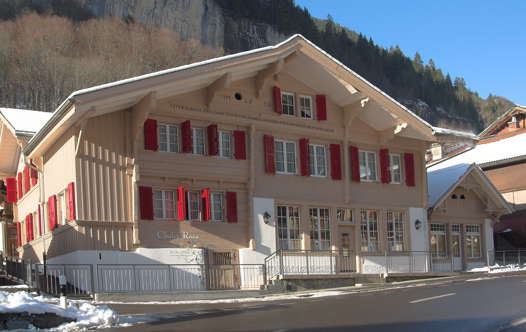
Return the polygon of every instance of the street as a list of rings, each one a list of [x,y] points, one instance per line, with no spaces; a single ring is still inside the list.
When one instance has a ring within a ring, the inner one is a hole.
[[[490,276],[449,283],[427,286],[411,287],[375,292],[312,298],[307,298],[268,302],[258,302],[231,304],[155,305],[121,304],[109,305],[120,314],[173,314],[165,319],[124,328],[109,329],[105,331],[216,331],[273,331],[277,332],[294,331],[437,331],[498,331],[511,322],[526,317],[526,276],[495,277]],[[505,331],[526,331],[521,325]],[[178,317],[174,317],[174,313],[179,313]]]

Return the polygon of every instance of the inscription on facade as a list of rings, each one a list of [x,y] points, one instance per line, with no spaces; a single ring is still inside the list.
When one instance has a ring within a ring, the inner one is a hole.
[[[178,239],[187,240],[197,240],[199,239],[199,235],[186,232],[176,232],[158,231],[156,234],[156,238],[160,240],[180,240]]]

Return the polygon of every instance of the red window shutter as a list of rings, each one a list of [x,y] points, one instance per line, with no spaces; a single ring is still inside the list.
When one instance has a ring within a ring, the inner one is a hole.
[[[8,203],[16,203],[17,201],[17,182],[15,178],[6,178],[5,182],[6,186],[6,190],[7,200]]]
[[[349,149],[350,149],[351,167],[351,177],[352,181],[356,182],[360,182],[360,175],[359,156],[359,152],[358,148],[354,146],[350,146]]]
[[[26,242],[30,242],[31,240],[31,230],[30,219],[30,215],[27,215],[25,219],[25,224],[26,238]]]
[[[25,195],[29,191],[31,187],[30,180],[29,167],[26,165],[24,168],[23,172],[24,184],[24,193]]]
[[[235,159],[240,160],[246,160],[246,139],[245,132],[240,130],[237,130],[233,132],[234,138],[234,155]]]
[[[192,151],[192,139],[191,124],[189,120],[184,122],[181,125],[181,132],[182,148],[182,152],[185,153],[191,153]]]
[[[219,148],[218,131],[218,127],[216,124],[212,124],[207,127],[208,148],[209,155],[214,156],[218,155],[219,153]]]
[[[38,207],[38,222],[39,236],[40,236],[44,235],[42,233],[42,208],[40,204]]]
[[[281,114],[282,114],[282,106],[281,89],[278,87],[274,87],[273,91],[274,103],[274,108],[276,113]]]
[[[33,214],[31,214],[29,215],[30,225],[30,231],[31,241],[35,239],[34,228],[34,223]]]
[[[14,223],[16,224],[17,240],[17,247],[21,247],[22,243],[21,225],[21,223],[19,222]]]
[[[269,135],[264,135],[264,142],[265,164],[265,172],[271,174],[275,174],[275,162],[274,141],[274,137]]]
[[[227,213],[227,221],[230,223],[236,223],[238,222],[237,209],[237,193],[235,192],[228,192],[226,193]]]
[[[22,174],[20,171],[17,175],[17,185],[18,199],[20,199],[22,198],[24,193],[23,192],[23,181]]]
[[[153,220],[154,218],[153,205],[153,192],[151,187],[141,186],[139,188],[140,214],[141,219],[146,220]]]
[[[36,167],[33,162],[34,161],[30,160],[30,163],[32,167],[30,167],[30,174],[31,182],[31,186],[35,186],[38,182],[38,171],[34,168]]]
[[[309,144],[309,139],[307,138],[301,138],[299,142],[300,162],[300,166],[301,176],[310,176],[310,165]]]
[[[55,229],[57,225],[56,202],[56,195],[53,195],[49,197],[48,202],[48,212],[49,228],[51,231]]]
[[[380,149],[379,153],[380,155],[380,164],[381,182],[385,184],[386,183],[390,183],[391,179],[390,178],[390,169],[389,150],[387,149]]]
[[[342,178],[341,156],[341,151],[340,144],[330,144],[330,149],[331,171],[331,178],[334,180],[341,180]]]
[[[318,95],[317,94],[316,99],[317,120],[327,120],[326,100],[326,96],[324,95]]]
[[[414,161],[414,157],[413,153],[404,153],[404,160],[405,172],[406,182],[407,186],[415,186],[415,174]]]
[[[68,212],[68,221],[74,221],[76,218],[76,213],[75,208],[76,210],[75,197],[75,187],[74,182],[72,182],[68,184],[67,193],[69,214]]]
[[[144,146],[145,150],[157,151],[158,149],[157,127],[157,121],[153,119],[147,119],[144,123]]]
[[[185,197],[186,197],[185,189],[183,186],[179,186],[178,189],[178,195],[177,208],[178,220],[181,221],[186,220],[186,201]]]
[[[202,220],[205,221],[209,221],[211,218],[210,194],[210,189],[204,189],[201,191],[202,207]]]

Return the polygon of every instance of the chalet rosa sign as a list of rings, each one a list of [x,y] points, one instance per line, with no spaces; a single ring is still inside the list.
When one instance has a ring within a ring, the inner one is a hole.
[[[199,238],[200,237],[196,234],[192,234],[187,232],[176,232],[162,231],[158,231],[156,234],[156,238],[159,240],[198,240]]]

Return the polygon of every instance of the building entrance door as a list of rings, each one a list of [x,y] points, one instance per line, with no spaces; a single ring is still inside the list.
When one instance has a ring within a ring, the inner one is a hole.
[[[207,288],[216,290],[223,289],[240,289],[240,267],[239,267],[237,250],[221,251],[216,251],[208,249],[208,261],[206,265],[207,269]]]
[[[452,227],[451,237],[452,253],[453,267],[453,271],[461,271],[463,266],[462,261],[462,249],[461,238],[460,225],[458,224],[453,224]]]
[[[340,231],[341,236],[340,241],[340,249],[338,255],[338,267],[340,272],[355,272],[355,260],[353,240],[354,238],[354,230],[350,228],[342,229]]]

